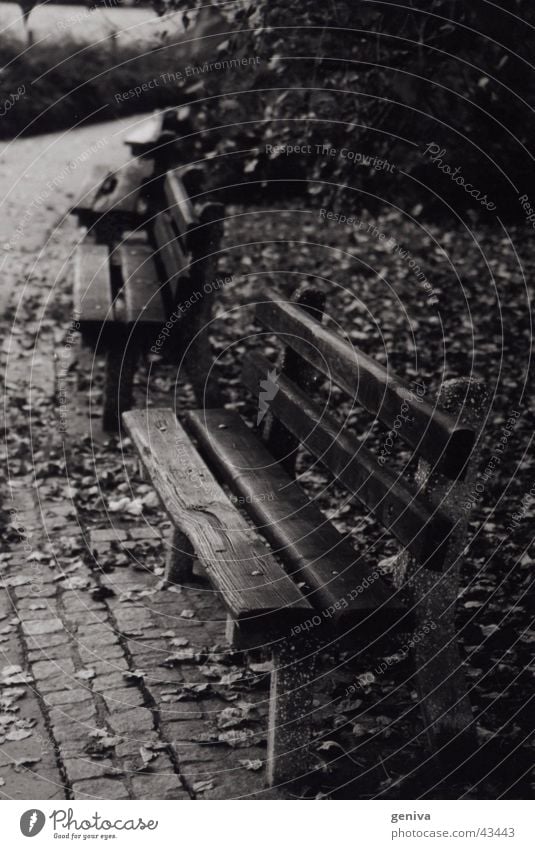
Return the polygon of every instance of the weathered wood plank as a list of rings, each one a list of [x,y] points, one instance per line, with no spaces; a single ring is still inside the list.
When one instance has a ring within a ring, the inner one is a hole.
[[[432,569],[440,569],[444,558],[445,547],[453,523],[436,508],[432,508],[423,498],[403,485],[393,473],[379,465],[371,453],[342,430],[338,423],[284,376],[280,375],[277,382],[277,391],[270,403],[271,410],[303,444],[315,456],[367,507],[384,526],[392,531],[399,541],[413,553],[420,563]],[[256,353],[246,358],[242,374],[243,381],[253,394],[257,394],[260,380],[264,379],[272,365],[261,355]]]
[[[213,368],[213,359],[209,337],[216,289],[213,285],[223,231],[224,208],[221,203],[209,202],[204,204],[199,213],[198,225],[190,231],[188,242],[191,253],[189,292],[185,286],[185,296],[188,300],[195,294],[193,305],[188,309],[187,320],[183,322],[181,330],[181,343],[184,359],[199,405],[209,408],[214,408],[222,406],[220,389]],[[202,297],[198,298],[196,293],[201,293]]]
[[[283,342],[305,358],[326,377],[332,380],[389,427],[393,427],[402,407],[408,411],[402,428],[398,431],[401,438],[432,464],[439,464],[442,472],[451,478],[457,478],[463,473],[474,442],[474,430],[460,424],[454,416],[448,415],[415,395],[403,380],[306,314],[295,305],[269,297],[257,305],[257,318],[267,328],[282,337]]]
[[[283,626],[311,611],[311,606],[266,547],[263,541],[231,503],[171,410],[147,409],[143,411],[130,411],[123,415],[124,424],[171,520],[189,539],[214,585],[221,593],[230,612],[240,624],[261,628],[263,620],[271,624],[277,619]]]
[[[103,176],[101,167],[98,167],[92,177],[93,189],[85,190],[79,201],[74,205],[71,211],[79,216],[80,223],[90,228],[101,224],[104,219],[114,218],[124,227],[135,227],[142,223],[145,211],[142,201],[148,200],[150,193],[149,183],[153,170],[151,163],[140,159],[135,159],[115,171],[109,171]]]
[[[269,786],[275,786],[307,777],[313,768],[313,759],[309,746],[312,739],[312,716],[314,711],[313,694],[317,653],[321,645],[313,636],[300,635],[290,640],[282,640],[273,651],[273,667],[271,675],[268,726],[267,759],[267,781]]]
[[[121,413],[132,406],[133,380],[137,359],[137,348],[132,339],[127,325],[116,323],[108,341],[106,355],[102,421],[104,430],[112,432],[119,431],[121,424]]]
[[[306,583],[302,590],[323,615],[323,623],[351,618],[352,622],[364,622],[372,616],[374,632],[382,626],[388,627],[404,607],[378,575],[375,564],[358,555],[346,537],[342,536],[303,490],[273,458],[265,446],[236,413],[222,409],[186,412],[186,419],[204,454],[237,495],[262,535],[268,539],[275,553],[286,565],[290,572]]]
[[[294,474],[299,442],[292,432],[288,430],[282,421],[268,411],[265,422],[263,436],[268,449],[290,474]],[[285,346],[279,359],[280,371],[301,389],[308,393],[314,390],[318,377],[318,372],[312,367],[308,361],[290,347]],[[325,302],[325,295],[319,290],[305,283],[294,294],[292,300],[302,309],[315,318],[321,323]],[[259,406],[259,415],[263,414]]]
[[[170,298],[170,294],[166,292],[167,285],[160,282],[154,263],[152,248],[144,241],[134,237],[123,240],[118,249],[123,280],[126,309],[126,321],[134,325],[151,326],[157,328],[165,324],[167,314],[164,304],[165,300]]]
[[[164,183],[164,190],[165,196],[169,205],[168,210],[174,221],[177,231],[181,236],[185,237],[189,229],[196,224],[196,219],[193,207],[187,192],[178,171],[168,171],[165,176]]]
[[[115,319],[112,303],[112,289],[109,264],[109,251],[107,246],[95,243],[87,238],[77,246],[74,256],[74,282],[73,289],[74,311],[79,317],[83,339],[95,340],[101,332],[106,330],[106,325],[112,324]]]

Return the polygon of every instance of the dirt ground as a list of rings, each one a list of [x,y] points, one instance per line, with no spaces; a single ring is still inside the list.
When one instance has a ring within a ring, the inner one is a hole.
[[[330,287],[329,314],[357,344],[435,391],[441,379],[476,372],[488,381],[491,399],[485,430],[485,456],[491,456],[512,409],[521,413],[499,469],[478,494],[464,570],[458,624],[478,727],[480,749],[455,775],[442,773],[426,754],[410,663],[393,644],[387,674],[373,675],[378,660],[353,645],[323,656],[325,674],[319,676],[315,721],[317,770],[298,787],[265,791],[264,770],[268,674],[266,658],[229,651],[224,642],[224,610],[200,575],[196,584],[173,593],[161,587],[167,522],[149,485],[139,477],[130,442],[105,435],[99,427],[103,362],[72,340],[71,257],[79,232],[66,212],[95,162],[118,167],[127,157],[123,134],[138,118],[4,145],[0,153],[0,215],[2,348],[6,430],[2,453],[5,547],[0,557],[0,640],[1,664],[0,793],[6,798],[224,798],[311,795],[323,798],[468,798],[525,797],[531,790],[533,754],[533,616],[532,537],[533,501],[525,500],[533,481],[533,380],[530,368],[534,254],[525,232],[434,225],[422,226],[389,211],[374,221],[363,211],[361,228],[348,228],[325,220],[304,201],[275,208],[229,208],[220,275],[232,277],[232,286],[223,287],[213,337],[216,366],[227,403],[250,417],[256,412],[237,387],[240,361],[251,325],[250,302],[269,285],[289,293],[301,279],[324,280]],[[357,547],[381,538],[374,523],[315,472],[302,479],[342,531],[351,531]],[[172,369],[161,366],[139,372],[135,402],[178,406],[191,403],[189,391]],[[380,446],[378,424],[360,415],[354,422],[358,436]],[[409,268],[414,257],[432,283],[437,303],[433,306]],[[65,434],[58,429],[57,393],[60,385],[69,396]],[[386,248],[386,235],[411,252],[409,256]],[[381,557],[395,554],[395,545],[386,542]],[[348,685],[357,681],[356,695],[347,697]]]

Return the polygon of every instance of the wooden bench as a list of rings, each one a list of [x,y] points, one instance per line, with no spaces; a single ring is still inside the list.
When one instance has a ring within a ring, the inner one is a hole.
[[[291,303],[268,295],[257,307],[257,318],[268,333],[276,334],[285,346],[277,367],[256,352],[244,362],[243,384],[259,398],[259,420],[265,415],[262,438],[235,413],[225,409],[195,410],[181,414],[179,422],[172,409],[150,409],[127,412],[122,417],[145,471],[152,482],[174,527],[168,546],[166,579],[173,584],[191,580],[193,556],[197,557],[228,610],[228,639],[242,647],[263,646],[272,653],[267,762],[268,782],[273,785],[305,776],[311,765],[309,756],[316,656],[322,645],[343,633],[363,649],[388,633],[431,626],[415,651],[416,673],[425,728],[434,750],[462,738],[474,727],[456,643],[453,613],[458,587],[459,560],[465,544],[467,516],[459,513],[463,490],[471,485],[483,397],[481,385],[469,380],[447,385],[436,404],[417,396],[409,385],[322,324],[323,296],[313,289],[303,289]],[[295,461],[301,445],[401,543],[401,553],[389,582],[380,572],[377,555],[357,551],[308,497],[295,477]],[[399,434],[420,458],[417,485],[386,466],[312,397],[325,377],[391,428],[402,408],[407,419]]]
[[[139,355],[149,352],[170,356],[178,362],[182,355],[198,398],[217,405],[217,389],[205,380],[211,365],[207,330],[213,298],[211,294],[223,224],[223,206],[217,203],[194,204],[178,171],[169,171],[150,187],[144,196],[125,179],[118,178],[112,193],[114,202],[100,192],[103,201],[93,204],[91,214],[84,212],[88,232],[76,249],[74,261],[74,314],[79,323],[83,342],[106,355],[103,413],[103,425],[106,430],[116,430],[120,423],[120,413],[131,407],[133,378]],[[196,169],[185,174],[197,184],[199,177]]]
[[[102,243],[112,244],[120,239],[125,230],[132,230],[142,226],[147,217],[152,198],[159,188],[158,181],[154,179],[154,164],[147,160],[135,159],[115,170],[111,170],[105,165],[98,165],[93,168],[70,212],[77,216],[79,225],[90,230],[95,240]]]
[[[180,136],[194,131],[189,117],[190,111],[188,107],[179,107],[157,112],[136,123],[125,138],[125,142],[132,155],[130,160],[114,171],[103,164],[95,166],[85,182],[77,199],[70,211],[78,217],[80,225],[91,229],[97,240],[107,243],[117,240],[125,229],[133,229],[142,225],[153,200],[160,193],[162,179],[166,172],[175,168],[178,160],[177,145]],[[194,195],[200,192],[204,173],[200,167],[192,166],[183,170],[181,178],[189,193]]]
[[[172,156],[176,149],[176,143],[181,136],[188,135],[193,132],[194,128],[190,115],[190,109],[187,105],[155,112],[134,125],[125,138],[125,143],[134,157],[161,157],[168,158]]]

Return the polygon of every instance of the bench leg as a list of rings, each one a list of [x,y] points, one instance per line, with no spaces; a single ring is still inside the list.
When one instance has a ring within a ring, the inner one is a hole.
[[[462,553],[465,546],[469,513],[463,508],[476,481],[477,452],[473,453],[464,480],[453,482],[434,470],[425,461],[420,460],[415,480],[432,504],[440,507],[455,523],[455,528],[449,539],[442,574],[433,573],[404,555],[400,559],[401,571],[397,577],[397,585],[406,578],[413,598],[415,622],[412,653],[415,665],[420,707],[428,739],[432,749],[440,750],[440,757],[448,761],[463,761],[475,743],[475,726],[462,661],[457,642],[455,611],[459,590]],[[478,434],[486,399],[485,386],[476,380],[460,379],[443,384],[440,399],[441,408],[475,427]]]
[[[185,364],[198,404],[205,408],[217,408],[222,406],[222,398],[213,367],[214,359],[209,338],[209,325],[211,317],[212,307],[209,296],[205,295],[201,304],[191,316],[187,334],[187,351],[185,357]]]
[[[193,572],[194,550],[188,538],[177,528],[172,528],[168,539],[165,544],[167,550],[165,572],[165,579],[168,584],[182,584],[192,580]]]
[[[204,292],[203,297],[190,308],[183,324],[182,332],[183,336],[182,342],[185,353],[185,364],[199,405],[208,408],[222,407],[222,398],[216,375],[212,369],[214,359],[209,338],[215,294],[214,282],[217,270],[217,259],[223,231],[223,223],[224,209],[220,204],[206,203],[200,213],[199,220],[202,229],[191,245],[192,255],[192,265],[191,282],[193,291]]]
[[[311,770],[311,760],[309,746],[311,739],[311,714],[313,707],[312,685],[315,679],[315,653],[310,641],[296,638],[291,638],[278,644],[273,653],[273,666],[270,693],[267,762],[267,778],[269,786],[275,786],[305,775]]]
[[[442,750],[441,757],[453,756],[456,749],[461,755],[468,755],[475,733],[471,704],[467,692],[467,686],[455,628],[454,611],[457,595],[456,588],[457,578],[456,569],[445,578],[437,579],[427,575],[419,579],[419,589],[423,596],[415,611],[416,624],[412,639],[415,643],[412,651],[420,708],[428,741],[433,750]],[[427,596],[423,585],[427,583]]]
[[[133,344],[122,334],[118,332],[116,340],[109,347],[106,353],[105,379],[103,409],[103,429],[109,431],[117,431],[120,427],[120,414],[132,407],[133,380],[137,361],[137,353]]]

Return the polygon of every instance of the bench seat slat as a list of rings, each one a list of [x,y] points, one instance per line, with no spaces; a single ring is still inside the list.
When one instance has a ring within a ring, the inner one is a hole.
[[[349,617],[362,623],[367,617],[380,618],[383,624],[394,619],[395,611],[403,610],[401,603],[378,575],[376,567],[357,554],[348,540],[342,536],[303,490],[274,459],[265,446],[236,413],[224,410],[198,410],[186,412],[186,419],[202,450],[236,494],[242,498],[260,533],[267,538],[288,569],[307,585],[303,588],[317,610],[332,611],[325,617],[335,621]]]
[[[172,227],[167,213],[160,213],[154,217],[153,230],[155,244],[158,250],[158,254],[168,283],[175,299],[180,278],[188,275],[189,269],[189,263],[178,238]]]
[[[94,339],[109,329],[117,319],[112,301],[112,286],[111,282],[108,246],[97,244],[86,238],[77,246],[74,257],[74,284],[73,289],[74,311],[79,317],[80,326],[83,337]]]
[[[134,237],[123,240],[118,250],[122,276],[124,283],[124,292],[126,307],[126,320],[135,325],[163,326],[166,320],[166,311],[164,306],[165,296],[165,285],[160,282],[154,262],[152,248],[146,242]]]
[[[397,475],[378,464],[372,453],[342,431],[338,423],[284,375],[278,375],[277,392],[270,402],[270,410],[340,481],[352,493],[368,508],[385,527],[391,530],[402,544],[408,548],[423,565],[438,570],[442,565],[445,547],[442,543],[447,540],[453,526],[449,519],[427,503],[423,498],[400,482]],[[253,394],[257,395],[260,381],[265,378],[272,366],[261,354],[254,353],[245,360],[241,379]]]
[[[172,522],[186,534],[194,546],[196,553],[236,621],[251,626],[261,627],[263,621],[271,623],[274,617],[282,623],[290,622],[313,609],[267,548],[264,542],[230,501],[198,453],[191,440],[170,409],[147,409],[123,413],[123,420],[130,436]]]
[[[399,430],[400,437],[431,463],[440,463],[441,470],[450,478],[458,478],[465,466],[473,446],[475,437],[472,429],[458,425],[454,418],[433,407],[422,399],[416,399],[409,386],[392,372],[331,331],[294,304],[268,297],[257,305],[256,314],[259,321],[267,328],[281,337],[283,342],[305,358],[322,374],[333,381],[391,429],[404,404],[408,405],[407,420]]]
[[[169,205],[169,212],[173,219],[178,233],[185,238],[187,235],[188,229],[194,226],[196,222],[194,210],[192,204],[181,179],[178,172],[172,171],[167,171],[164,181],[164,190],[167,201]]]

